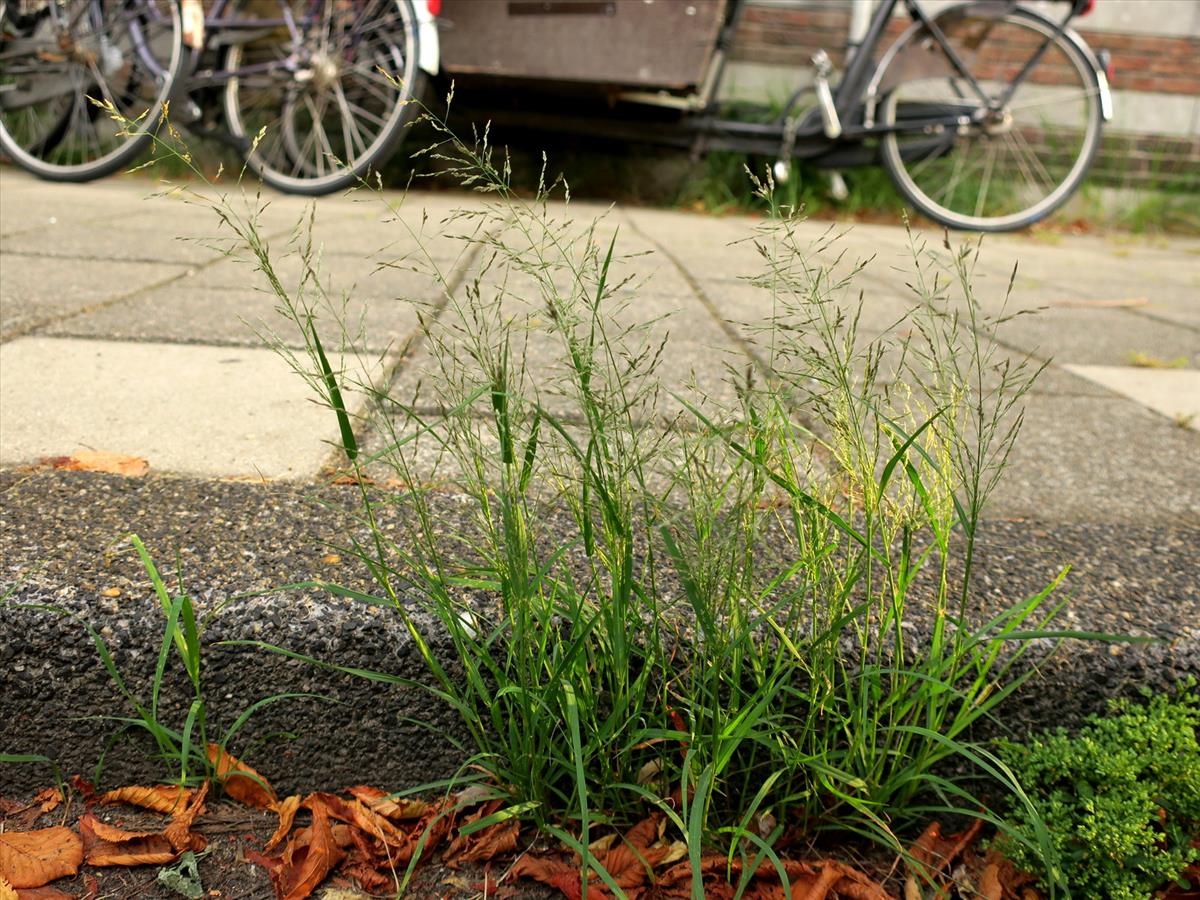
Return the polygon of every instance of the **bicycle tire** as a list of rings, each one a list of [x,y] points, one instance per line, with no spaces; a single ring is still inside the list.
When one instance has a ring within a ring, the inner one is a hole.
[[[289,47],[289,55],[307,59],[306,66],[286,77],[275,73],[271,82],[259,74],[256,89],[249,78],[230,76],[224,92],[225,116],[230,132],[245,145],[245,161],[267,185],[287,193],[317,196],[352,187],[385,162],[397,147],[428,86],[427,77],[418,67],[419,39],[416,14],[410,0],[382,0],[380,15],[366,15],[361,8],[355,18],[364,25],[359,34],[371,33],[360,46],[352,35],[331,53],[323,49]],[[281,47],[249,47],[233,42],[227,49],[224,63],[227,72],[237,72],[245,62],[252,64],[273,53],[283,72]],[[375,102],[383,98],[383,106],[369,110],[350,101],[349,96],[370,104],[365,94],[348,94],[347,78],[371,85]],[[336,98],[340,138],[323,123],[330,96]],[[369,117],[378,120],[378,130],[366,140],[359,128]],[[384,80],[373,68],[377,65],[394,74],[394,83]],[[365,47],[370,58],[366,63],[351,59]],[[377,7],[377,0],[368,0],[363,9],[371,10]],[[326,19],[339,8],[324,5]],[[245,115],[245,110],[258,111],[254,120]],[[319,132],[324,149],[315,142]],[[357,117],[351,107],[363,110]],[[311,133],[304,131],[306,121]]]
[[[16,165],[47,181],[85,182],[109,175],[128,165],[144,151],[154,131],[159,127],[164,109],[182,85],[191,60],[183,41],[180,0],[148,0],[111,4],[90,0],[77,0],[62,6],[67,13],[66,30],[54,35],[56,50],[65,34],[70,50],[61,51],[62,60],[39,49],[43,40],[33,35],[10,38],[28,42],[30,63],[46,62],[42,69],[23,74],[14,62],[22,57],[5,54],[0,83],[23,85],[21,73],[32,86],[39,77],[44,85],[48,76],[71,79],[72,87],[47,99],[63,98],[67,103],[41,140],[30,139],[29,122],[34,121],[33,101],[24,106],[0,107],[0,150]],[[108,125],[108,115],[90,101],[93,89],[110,102],[136,127]],[[118,27],[120,16],[125,18],[124,46],[118,46],[106,29]],[[97,153],[92,155],[87,139],[77,133],[82,129],[92,129]],[[157,20],[152,36],[135,36],[144,23],[149,34],[151,12]],[[137,97],[142,81],[155,83],[149,97]],[[107,76],[123,72],[126,80],[119,91]],[[153,40],[154,53],[136,41]],[[18,127],[17,120],[23,111],[27,127]],[[21,98],[19,87],[3,96]],[[101,136],[97,122],[101,122],[110,133]],[[89,10],[93,16],[81,26]]]
[[[1017,71],[1028,57],[1021,40],[1051,38],[1050,46],[1011,99],[1002,117],[989,127],[962,126],[940,139],[923,133],[891,131],[881,140],[880,157],[898,191],[921,213],[949,228],[987,232],[1015,231],[1040,221],[1067,201],[1085,177],[1099,145],[1103,121],[1096,70],[1085,49],[1069,35],[1055,35],[1055,23],[1031,10],[1015,7],[997,16],[994,5],[978,3],[949,8],[936,17],[951,42],[974,29],[983,34],[973,49],[966,42],[954,48],[964,57],[975,56],[981,84],[1011,84],[1002,77],[988,79],[979,73]],[[932,98],[938,90],[961,97],[965,109],[980,102],[961,86],[966,83],[948,66],[944,52],[923,26],[914,25],[889,53],[894,66],[906,49],[939,54],[945,71],[930,73],[930,57],[925,56],[925,78],[903,80],[887,93],[881,108],[881,122],[895,127],[900,104],[949,103],[955,98]],[[1028,100],[1046,90],[1060,91],[1055,79],[1071,77],[1071,99],[1077,103],[1069,115],[1059,100]],[[986,148],[982,170],[968,169],[964,159],[972,146]],[[1038,108],[1057,105],[1058,125],[1045,120],[1030,125]],[[997,176],[1002,145],[1012,164],[1006,181]],[[1014,57],[1006,70],[1002,55],[1009,46]],[[1015,32],[995,37],[995,31],[1000,23]],[[1079,145],[1060,150],[1054,144],[1077,140]],[[994,178],[998,188],[989,205],[988,193]],[[1037,156],[1041,146],[1030,141],[1045,143],[1046,160]],[[973,192],[972,179],[981,179]]]

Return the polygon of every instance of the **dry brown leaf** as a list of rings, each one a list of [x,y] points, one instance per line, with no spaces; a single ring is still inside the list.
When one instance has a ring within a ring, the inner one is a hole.
[[[560,860],[544,858],[526,854],[518,859],[509,872],[510,878],[528,878],[557,889],[569,900],[582,900],[582,884],[580,871],[577,866]],[[593,892],[589,884],[589,896],[595,900],[597,892]]]
[[[398,888],[398,882],[395,876],[388,872],[384,872],[364,862],[351,865],[342,865],[339,869],[339,873],[354,879],[366,891],[372,894],[395,894]],[[328,900],[327,894],[324,900]]]
[[[36,888],[22,889],[15,892],[16,900],[77,900],[72,894],[47,886]],[[0,889],[0,898],[4,895]]]
[[[328,484],[341,486],[348,485],[365,485],[370,486],[375,484],[374,480],[365,476],[358,476],[351,474],[343,474],[335,477],[330,480]]]
[[[930,876],[940,873],[964,851],[976,838],[982,827],[982,820],[976,818],[967,829],[949,837],[942,837],[940,823],[935,821],[930,824],[919,837],[910,851],[912,858],[926,867]]]
[[[361,785],[345,789],[347,793],[364,803],[371,810],[393,820],[411,820],[418,819],[427,814],[431,808],[430,804],[420,800],[406,798],[394,799],[386,792],[370,786]]]
[[[75,875],[83,857],[81,838],[68,828],[57,826],[33,831],[0,833],[0,876],[16,889],[40,887],[58,878]]]
[[[614,842],[611,847],[595,854],[597,862],[605,868],[621,888],[627,892],[646,883],[657,866],[672,853],[672,846],[660,840],[660,824],[664,817],[661,813],[655,813],[629,829],[619,842]]]
[[[312,893],[344,856],[344,852],[335,840],[326,805],[318,799],[311,804],[313,819],[311,826],[296,833],[284,851],[282,865],[270,872],[279,900],[302,900]]]
[[[520,826],[516,819],[498,823],[463,837],[459,835],[447,850],[448,860],[447,864],[451,869],[468,862],[485,862],[517,848]],[[459,847],[454,846],[461,840],[466,842]]]
[[[981,895],[989,900],[994,897],[1009,900],[1024,896],[1036,880],[1035,876],[1020,872],[1016,868],[997,848],[993,847],[988,849],[986,856],[981,859],[977,856],[967,861],[983,867],[977,878]],[[1034,891],[1034,898],[1040,897],[1039,893]]]
[[[209,787],[209,782],[205,781],[201,787],[196,791],[186,806],[176,811],[170,823],[164,828],[163,833],[173,848],[180,853],[190,850],[194,852],[202,851],[208,844],[204,836],[191,830],[196,817],[204,812],[204,803]]]
[[[86,806],[90,807],[95,803],[97,798],[95,786],[91,782],[77,774],[70,777],[69,781],[75,791],[79,793],[82,800]]]
[[[100,803],[105,805],[124,803],[166,814],[171,814],[186,807],[191,800],[194,791],[177,785],[158,785],[150,787],[138,786],[128,786],[109,791],[99,797]]]
[[[1171,884],[1158,896],[1158,900],[1200,900],[1200,863],[1195,863],[1184,870],[1181,877],[1188,882],[1189,887],[1185,888],[1176,883]]]
[[[300,795],[292,795],[274,804],[273,808],[279,817],[279,823],[275,832],[264,846],[264,851],[269,851],[282,842],[292,827],[296,813],[299,808],[301,799]]]
[[[330,817],[357,828],[367,835],[382,842],[390,847],[401,848],[411,853],[411,839],[384,817],[373,812],[356,799],[348,802],[332,794],[319,792],[308,795],[301,805],[312,810],[316,804],[323,804]]]
[[[857,870],[833,860],[824,860],[810,863],[783,859],[782,864],[789,880],[790,892],[785,896],[777,871],[770,862],[765,862],[754,872],[754,879],[744,897],[759,900],[824,900],[836,897],[845,900],[891,900],[891,896],[876,882]],[[705,897],[733,897],[732,887],[726,879],[726,871],[730,872],[735,880],[741,877],[741,861],[735,859],[731,866],[725,856],[702,857],[700,868],[705,881]],[[691,868],[689,862],[682,862],[665,871],[658,879],[659,890],[666,897],[691,897]]]
[[[981,877],[979,890],[982,900],[1003,900],[1003,888],[999,874],[999,866],[995,863],[990,863],[985,868]]]
[[[271,809],[279,800],[274,790],[266,780],[253,769],[215,744],[209,744],[207,748],[208,759],[216,769],[217,778],[221,781],[225,793],[235,800],[252,807]]]
[[[77,471],[99,472],[134,477],[144,476],[149,470],[149,464],[145,458],[98,451],[81,450],[68,457],[54,457],[43,460],[44,463],[58,469]]]
[[[7,822],[6,830],[15,831],[30,831],[37,820],[44,814],[52,811],[63,801],[63,795],[58,788],[49,788],[39,793],[28,803],[5,801],[0,805],[0,814],[11,821]]]
[[[80,818],[79,827],[83,843],[85,859],[88,864],[99,867],[106,866],[121,866],[158,865],[173,861],[178,854],[164,834],[156,832],[132,832],[107,824],[89,813]]]
[[[44,790],[34,797],[32,803],[38,806],[41,813],[47,813],[52,811],[62,803],[64,798],[62,792],[59,788],[49,788]]]

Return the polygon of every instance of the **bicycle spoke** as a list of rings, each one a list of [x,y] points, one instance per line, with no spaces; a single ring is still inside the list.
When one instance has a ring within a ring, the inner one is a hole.
[[[1081,99],[1085,101],[1090,98],[1099,96],[1100,92],[1098,88],[1095,89],[1079,89],[1052,96],[1048,96],[1041,99],[1017,104],[1011,104],[1007,107],[1010,111],[1015,112],[1047,106],[1060,105],[1065,101]]]
[[[352,156],[365,155],[367,150],[367,143],[363,140],[362,135],[340,82],[337,82],[334,87],[337,100],[342,119],[347,147],[356,148]]]
[[[1021,130],[1015,128],[1012,132],[1014,144],[1020,147],[1025,154],[1034,171],[1052,191],[1057,185],[1058,179],[1052,176],[1045,167],[1035,151],[1029,145]]]
[[[995,161],[998,151],[998,145],[992,143],[990,147],[983,178],[976,202],[974,213],[976,217],[982,216],[986,206],[986,197],[989,189]]]

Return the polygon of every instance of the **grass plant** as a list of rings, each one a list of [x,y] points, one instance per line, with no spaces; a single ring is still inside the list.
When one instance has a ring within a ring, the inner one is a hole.
[[[429,115],[439,140],[425,152],[481,199],[437,223],[441,241],[458,241],[472,271],[460,285],[431,251],[430,223],[393,216],[414,250],[384,263],[423,271],[442,288],[437,302],[420,310],[428,371],[408,395],[355,374],[353,329],[332,321],[339,343],[330,354],[320,313],[338,307],[322,286],[310,242],[301,246],[305,274],[292,290],[275,275],[276,257],[228,194],[200,195],[253,253],[293,334],[273,341],[337,417],[345,468],[360,484],[362,538],[351,532],[339,552],[364,562],[377,584],[370,594],[325,584],[329,592],[393,610],[426,665],[429,680],[415,683],[378,671],[353,674],[425,689],[456,712],[471,743],[464,771],[481,773],[510,799],[497,816],[527,818],[572,847],[610,890],[621,891],[587,850],[598,826],[630,820],[649,805],[662,811],[687,842],[693,869],[712,851],[742,860],[746,873],[772,861],[784,831],[855,833],[903,854],[902,828],[912,819],[957,811],[1009,828],[983,801],[979,778],[1027,811],[1030,825],[1011,839],[1052,861],[1050,836],[1010,767],[969,736],[1031,673],[1013,666],[1032,647],[1096,635],[1054,630],[1058,582],[998,613],[977,609],[970,578],[984,510],[1020,430],[1022,402],[1041,368],[1001,352],[989,339],[1008,315],[987,316],[971,285],[976,247],[930,249],[915,237],[911,311],[880,337],[861,330],[862,298],[852,290],[860,266],[817,262],[834,251],[827,237],[810,246],[796,217],[761,183],[760,200],[780,211],[752,236],[765,268],[753,281],[772,298],[775,313],[756,336],[769,362],[766,376],[731,371],[737,403],[668,396],[660,381],[664,343],[624,308],[638,287],[625,277],[616,222],[571,222],[568,185],[543,177],[533,201],[513,195],[506,162],[482,133],[466,143]],[[461,527],[441,515],[448,489],[471,516]],[[381,492],[370,485],[380,466],[403,488]],[[388,504],[399,507],[395,529],[379,524]],[[1063,882],[1051,861],[1046,882],[1052,897]],[[307,352],[284,349],[298,338]]]
[[[95,647],[101,663],[129,709],[129,715],[104,714],[96,718],[118,725],[99,758],[91,779],[99,785],[108,751],[131,732],[143,732],[153,742],[156,757],[167,767],[170,780],[184,787],[215,778],[216,768],[207,751],[211,742],[223,751],[230,747],[254,714],[264,707],[285,699],[315,697],[308,694],[284,693],[268,696],[249,705],[222,731],[211,728],[209,699],[202,679],[203,635],[206,623],[220,611],[221,606],[200,618],[179,572],[176,589],[171,591],[142,540],[135,534],[128,534],[124,541],[138,555],[163,614],[162,635],[148,694],[136,688],[122,672],[105,638],[91,623],[68,610],[50,605],[12,602],[8,594],[0,599],[20,608],[42,610],[79,619]],[[182,722],[172,723],[166,699],[174,680],[169,671],[172,654],[177,658],[190,696]],[[0,754],[1,763],[41,763],[51,765],[58,777],[58,767],[52,758],[39,755]]]

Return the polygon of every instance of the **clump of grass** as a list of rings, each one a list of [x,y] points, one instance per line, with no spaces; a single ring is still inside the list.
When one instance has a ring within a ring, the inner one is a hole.
[[[769,362],[764,376],[734,373],[735,405],[665,395],[659,372],[664,344],[622,307],[637,288],[623,277],[617,226],[604,218],[578,225],[565,216],[568,186],[544,177],[530,202],[513,196],[507,163],[481,134],[468,144],[427,116],[440,139],[426,153],[483,199],[440,222],[440,240],[457,240],[476,267],[460,286],[431,252],[430,222],[409,225],[414,251],[389,263],[424,271],[442,288],[437,302],[421,311],[422,339],[432,365],[408,397],[354,374],[352,330],[334,321],[342,342],[331,357],[319,335],[320,282],[310,244],[301,250],[306,272],[296,292],[282,286],[252,218],[239,218],[227,198],[209,201],[254,254],[307,353],[285,355],[337,416],[346,468],[362,486],[361,520],[368,536],[341,549],[367,564],[378,586],[370,595],[326,584],[328,591],[392,609],[427,666],[426,689],[458,714],[471,742],[467,767],[504,790],[511,804],[495,815],[527,817],[595,863],[587,849],[597,824],[627,820],[648,803],[663,811],[687,842],[693,867],[714,847],[755,872],[788,826],[856,833],[902,852],[901,829],[913,817],[961,811],[1007,827],[948,764],[956,761],[1028,810],[1032,827],[1012,839],[1048,855],[1051,840],[1010,768],[967,736],[1028,678],[1013,666],[1036,642],[1100,636],[1052,630],[1057,583],[999,613],[984,615],[973,604],[971,570],[982,514],[1020,430],[1022,401],[1041,368],[1027,360],[1013,360],[984,338],[1006,319],[986,316],[971,287],[975,247],[950,252],[948,264],[915,239],[911,312],[881,337],[863,334],[853,286],[858,269],[816,263],[830,246],[803,242],[794,215],[760,183],[760,200],[780,213],[753,236],[766,270],[752,280],[774,301],[775,314],[757,337]],[[369,467],[383,465],[405,489],[383,494],[368,488]],[[459,528],[440,514],[447,487],[471,520]],[[380,527],[380,504],[401,506],[396,529]],[[362,413],[344,399],[352,391],[368,398]],[[436,456],[439,486],[430,485],[429,450]],[[663,423],[663,406],[672,400],[683,411]]]
[[[129,709],[126,715],[103,714],[95,717],[118,726],[99,757],[91,779],[99,785],[108,751],[119,741],[136,732],[149,737],[172,782],[184,786],[217,779],[215,762],[209,758],[208,748],[211,742],[224,751],[231,745],[257,711],[280,700],[316,697],[308,694],[285,693],[269,696],[248,705],[223,732],[210,729],[210,704],[203,678],[203,634],[207,623],[220,611],[221,606],[200,618],[184,585],[180,570],[175,591],[169,588],[140,536],[131,533],[123,540],[138,556],[164,616],[160,645],[148,695],[130,682],[121,671],[103,635],[83,618],[79,620],[91,639],[101,663]],[[182,721],[172,723],[164,707],[164,689],[170,681],[169,665],[174,654],[191,693]],[[0,762],[37,762],[52,765],[57,777],[58,767],[51,758],[38,755],[5,755]],[[63,608],[44,604],[12,603],[13,607],[46,611],[66,616],[78,617]],[[0,601],[12,602],[8,593]]]

